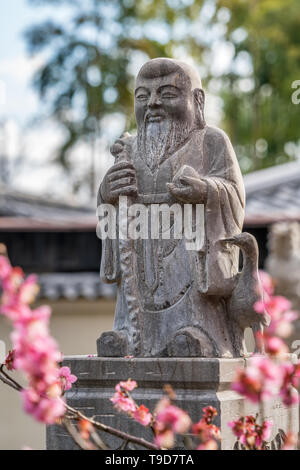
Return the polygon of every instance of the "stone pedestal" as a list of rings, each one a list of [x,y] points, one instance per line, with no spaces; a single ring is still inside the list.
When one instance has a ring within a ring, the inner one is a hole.
[[[126,380],[130,378],[138,382],[138,388],[132,393],[138,404],[144,403],[152,412],[157,402],[163,396],[163,388],[164,384],[170,384],[176,392],[178,406],[187,411],[195,423],[202,417],[202,408],[209,405],[214,406],[218,411],[218,416],[215,423],[221,427],[222,441],[222,450],[237,448],[236,440],[227,424],[230,421],[245,415],[260,413],[259,408],[245,400],[230,389],[230,383],[234,379],[236,367],[246,367],[249,359],[166,358],[135,358],[131,359],[119,358],[106,358],[79,356],[65,358],[64,362],[78,378],[72,389],[67,395],[67,400],[70,405],[80,410],[88,416],[93,416],[101,422],[147,439],[153,441],[152,432],[123,415],[115,411],[110,400],[114,392],[115,385],[121,380]],[[274,423],[271,439],[270,448],[277,449],[280,445],[282,437],[290,425],[294,432],[298,432],[298,406],[294,407],[289,410],[282,405],[279,398],[265,405],[264,418],[272,419]],[[47,431],[47,450],[76,449],[76,445],[63,429],[52,425]],[[110,448],[117,449],[121,443],[119,439],[104,433],[102,437]],[[183,448],[183,444],[179,443],[179,447]]]

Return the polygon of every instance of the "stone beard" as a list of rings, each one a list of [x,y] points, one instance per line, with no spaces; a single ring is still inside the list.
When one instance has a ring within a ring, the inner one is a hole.
[[[191,130],[188,122],[183,123],[174,119],[165,119],[161,121],[151,122],[146,119],[142,125],[138,127],[137,144],[139,154],[144,160],[149,169],[153,172],[158,169],[159,165],[181,145],[187,140]]]

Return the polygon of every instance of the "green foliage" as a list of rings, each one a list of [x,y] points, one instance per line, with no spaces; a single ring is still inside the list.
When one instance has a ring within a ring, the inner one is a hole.
[[[298,123],[300,108],[291,103],[292,82],[300,78],[300,25],[299,4],[298,0],[217,0],[217,9],[226,8],[230,11],[230,18],[227,24],[225,39],[234,45],[234,55],[231,70],[222,76],[222,88],[221,95],[224,101],[224,126],[238,147],[238,152],[242,168],[246,171],[254,170],[285,162],[294,158],[294,147],[285,145],[290,142],[299,142],[299,127]],[[236,69],[236,64],[243,57],[247,58],[251,66],[249,74],[244,77]]]

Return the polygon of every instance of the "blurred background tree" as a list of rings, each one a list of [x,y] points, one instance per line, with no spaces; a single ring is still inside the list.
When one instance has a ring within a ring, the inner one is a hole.
[[[217,0],[217,9],[226,8],[230,13],[224,38],[234,46],[231,70],[221,77],[220,93],[223,99],[224,120],[223,124],[236,146],[242,169],[246,172],[268,167],[295,159],[299,150],[299,108],[291,102],[292,82],[300,78],[300,20],[298,0]]]
[[[45,53],[46,60],[35,76],[34,84],[42,99],[50,103],[52,116],[60,122],[66,131],[66,139],[56,157],[68,172],[70,168],[70,151],[80,141],[89,141],[92,145],[99,136],[104,135],[110,122],[106,117],[118,114],[124,116],[124,129],[131,130],[134,125],[132,86],[136,68],[149,58],[166,56],[171,57],[192,57],[197,65],[208,91],[221,97],[223,102],[222,125],[229,134],[236,148],[242,169],[246,172],[281,163],[295,158],[299,136],[297,123],[298,109],[291,101],[291,83],[300,77],[300,17],[298,13],[298,0],[167,0],[88,0],[84,2],[76,0],[30,0],[33,5],[51,5],[56,8],[69,8],[69,21],[49,21],[32,27],[26,34],[26,40],[31,54]],[[229,57],[229,65],[219,71],[213,61],[216,51],[224,50]],[[90,189],[92,196],[95,191],[94,184],[95,158],[102,158],[94,153],[89,171]],[[74,183],[74,192],[80,186],[81,180]]]

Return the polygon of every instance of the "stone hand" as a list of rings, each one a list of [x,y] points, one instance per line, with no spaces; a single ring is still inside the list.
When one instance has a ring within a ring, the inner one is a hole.
[[[205,203],[207,196],[207,185],[205,179],[202,179],[200,175],[191,166],[184,165],[176,174],[173,179],[172,183],[167,184],[168,189],[171,194],[178,200],[182,202],[189,203]]]
[[[129,133],[125,133],[112,145],[110,150],[115,159],[115,163],[109,170],[105,176],[100,186],[100,193],[102,198],[105,203],[116,203],[120,195],[121,196],[136,196],[137,194],[136,172],[134,167],[130,160],[131,159],[132,145],[133,138]]]
[[[119,196],[136,196],[137,192],[136,173],[133,164],[129,162],[124,160],[117,163],[111,167],[105,176],[102,182],[100,187],[100,191],[102,198],[105,203],[110,203],[114,204],[118,200]]]

